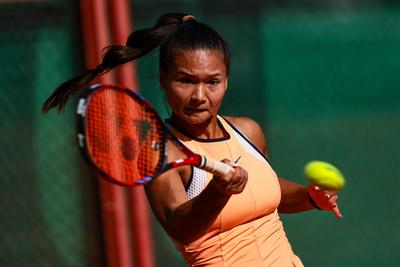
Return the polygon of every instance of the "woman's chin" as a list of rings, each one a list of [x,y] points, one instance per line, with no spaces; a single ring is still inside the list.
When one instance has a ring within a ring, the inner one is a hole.
[[[191,124],[201,124],[210,121],[210,120],[212,116],[208,113],[203,112],[203,115],[202,113],[192,114],[190,116],[186,115],[184,120],[188,123]]]

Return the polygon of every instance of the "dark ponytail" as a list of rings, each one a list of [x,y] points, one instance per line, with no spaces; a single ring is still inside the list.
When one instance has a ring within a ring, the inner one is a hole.
[[[115,45],[106,47],[106,51],[103,56],[102,62],[96,68],[84,71],[78,75],[58,86],[45,102],[41,108],[42,112],[47,113],[51,108],[58,107],[61,112],[69,98],[83,89],[98,76],[106,73],[118,66],[144,56],[160,45],[164,38],[176,29],[177,25],[185,21],[184,17],[191,19],[193,17],[183,13],[168,13],[161,16],[154,27],[133,32],[128,38],[126,46],[120,45]]]

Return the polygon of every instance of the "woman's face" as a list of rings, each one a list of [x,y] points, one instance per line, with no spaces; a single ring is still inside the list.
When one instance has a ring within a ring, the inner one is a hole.
[[[167,100],[175,116],[184,121],[191,124],[199,124],[208,120],[217,114],[227,87],[227,69],[224,62],[224,57],[222,53],[217,50],[200,49],[191,51],[178,51],[175,56],[174,60],[167,70],[160,70],[160,81],[161,87],[165,90]]]

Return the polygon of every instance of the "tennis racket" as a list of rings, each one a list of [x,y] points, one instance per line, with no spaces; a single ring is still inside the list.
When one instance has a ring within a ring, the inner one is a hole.
[[[88,88],[79,98],[76,112],[77,132],[78,144],[81,152],[89,164],[104,178],[114,183],[125,186],[133,186],[142,185],[151,181],[163,173],[173,168],[186,165],[192,165],[217,175],[222,175],[232,170],[230,166],[219,161],[195,153],[180,142],[168,129],[156,112],[144,98],[133,91],[121,86],[96,84]],[[167,163],[167,143],[170,139],[187,157]]]

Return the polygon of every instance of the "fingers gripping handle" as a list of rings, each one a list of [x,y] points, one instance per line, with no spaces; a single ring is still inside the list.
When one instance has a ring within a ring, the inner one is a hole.
[[[209,158],[202,156],[202,163],[199,167],[204,170],[209,172],[213,174],[221,176],[226,174],[230,171],[234,172],[234,169],[230,166],[222,162]]]

